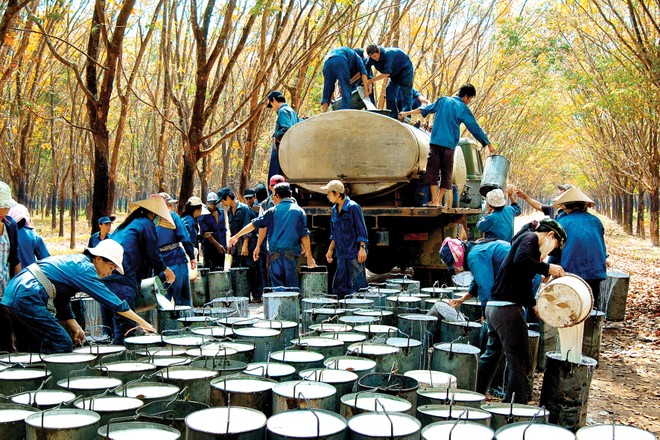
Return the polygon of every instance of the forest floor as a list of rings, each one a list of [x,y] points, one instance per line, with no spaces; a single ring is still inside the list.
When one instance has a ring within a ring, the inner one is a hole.
[[[625,234],[619,225],[601,216],[605,229],[609,269],[630,273],[630,283],[625,322],[606,322],[603,333],[599,367],[595,371],[590,392],[587,424],[616,422],[638,426],[660,435],[660,248],[651,246],[649,241]],[[86,244],[88,236],[83,232],[89,229],[82,218],[75,227],[79,232],[74,250],[69,249],[69,236],[57,237],[57,232],[50,229],[50,219],[37,218],[33,220],[52,254],[61,254],[81,251]],[[543,374],[538,372],[535,381],[535,397],[538,402]],[[68,225],[64,235],[68,235]],[[519,218],[518,223],[525,218]]]

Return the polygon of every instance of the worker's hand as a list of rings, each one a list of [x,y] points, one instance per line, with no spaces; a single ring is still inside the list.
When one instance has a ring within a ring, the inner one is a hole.
[[[317,266],[315,261],[313,257],[311,255],[307,255],[307,264],[308,268],[314,268]]]
[[[240,253],[241,256],[247,256],[249,255],[249,251],[247,247],[248,246],[243,246]]]
[[[204,238],[207,239],[208,239],[212,237],[212,232],[205,232],[203,235]]]
[[[333,253],[332,250],[328,250],[328,252],[326,254],[326,259],[328,263],[332,263],[333,261],[333,256],[332,258]]]
[[[197,267],[197,263],[196,259],[192,259],[191,261],[190,259],[190,268],[191,270],[195,270]]]
[[[367,254],[366,249],[361,247],[359,250],[358,255],[358,261],[359,263],[363,263],[365,262],[367,258]]]
[[[536,316],[540,318],[538,310],[538,308],[535,304],[535,306],[533,306],[533,310]]]
[[[488,150],[489,148],[489,153],[491,154],[495,154],[496,152],[496,151],[495,147],[491,144],[487,144]]]
[[[566,275],[565,271],[564,270],[561,266],[554,264],[550,264],[549,273],[549,275],[556,277],[560,277]]]
[[[462,303],[463,302],[459,299],[452,299],[448,301],[448,304],[453,308],[455,308],[461,305]]]
[[[258,261],[259,259],[259,252],[260,250],[257,246],[253,252],[253,259],[254,261]]]
[[[71,331],[72,339],[74,346],[81,345],[86,341],[86,338],[83,330],[75,319],[70,319],[66,321],[67,325]]]
[[[233,236],[229,238],[229,247],[230,249],[234,247],[238,241],[238,239],[241,237]]]
[[[166,282],[170,284],[171,284],[175,281],[176,277],[176,276],[172,270],[168,267],[167,267],[164,272],[166,278]]]
[[[154,333],[158,332],[156,330],[149,322],[145,321],[139,325],[146,333]]]
[[[399,120],[404,120],[406,116],[410,115],[410,112],[400,112],[398,116]]]
[[[373,84],[369,83],[364,85],[366,86],[364,87],[365,91],[365,95],[368,96],[372,93],[372,85]]]

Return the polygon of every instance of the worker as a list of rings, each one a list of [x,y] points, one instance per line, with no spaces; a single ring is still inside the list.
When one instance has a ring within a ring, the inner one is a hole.
[[[192,245],[196,250],[199,240],[199,229],[198,218],[204,214],[210,214],[210,212],[204,205],[201,199],[196,196],[191,196],[184,206],[184,209],[182,213],[181,219],[188,232]]]
[[[326,192],[327,197],[332,206],[330,229],[330,244],[325,257],[329,264],[336,260],[336,270],[333,280],[333,294],[341,298],[354,293],[367,286],[365,263],[367,258],[368,232],[360,205],[353,201],[345,193],[345,188],[342,182],[338,180],[332,180],[326,185],[321,187],[322,191]]]
[[[277,115],[275,129],[273,135],[273,142],[271,151],[271,155],[268,172],[268,179],[276,174],[282,174],[279,159],[279,149],[280,143],[284,135],[292,126],[301,121],[297,114],[287,103],[282,93],[276,90],[269,93],[267,97],[268,103],[266,107],[274,110]]]
[[[524,308],[536,310],[536,302],[532,286],[532,282],[536,274],[559,277],[566,274],[561,266],[542,262],[548,255],[564,247],[566,240],[566,232],[556,220],[544,219],[539,222],[535,221],[525,226],[514,236],[511,248],[504,260],[496,276],[490,299],[487,304],[485,313],[488,324],[488,340],[486,352],[480,357],[477,376],[478,378],[476,391],[485,395],[501,360],[503,352],[506,357],[508,375],[504,401],[526,404],[531,396],[528,386],[527,375],[530,368],[528,331]]]
[[[207,193],[207,204],[209,213],[200,215],[198,222],[200,230],[200,236],[202,239],[202,251],[204,259],[204,267],[208,268],[212,271],[220,270],[224,270],[224,264],[226,249],[226,228],[223,209],[218,209],[219,200],[218,195],[214,192]]]
[[[323,66],[324,83],[322,101],[321,100],[322,112],[326,112],[331,101],[335,87],[335,84],[338,80],[341,92],[341,110],[351,109],[351,83],[355,81],[358,77],[362,79],[363,84],[367,84],[367,73],[362,59],[354,50],[349,47],[341,47],[332,50],[326,55]],[[369,95],[368,85],[365,94]]]
[[[380,73],[365,82],[367,88],[372,86],[374,82],[387,79],[389,82],[386,88],[386,106],[390,111],[390,116],[396,119],[399,117],[399,111],[397,105],[397,97],[400,89],[403,97],[402,104],[403,111],[408,111],[412,109],[412,94],[414,75],[413,65],[407,54],[399,48],[394,48],[380,47],[374,44],[370,44],[366,50],[369,60],[367,66],[367,70],[372,66],[376,68]]]
[[[0,181],[0,279],[0,297],[9,282],[21,269],[18,246],[18,228],[16,222],[8,214],[9,210],[15,206],[16,202],[12,197],[10,187],[4,182]]]
[[[247,261],[249,263],[247,276],[249,285],[251,286],[252,296],[252,303],[262,303],[262,298],[263,288],[260,261],[254,258],[254,252],[257,247],[258,239],[258,232],[254,232],[249,236]],[[256,203],[256,194],[254,190],[247,188],[243,194],[246,205],[251,208],[249,212],[251,221],[258,217],[260,208]]]
[[[508,204],[503,190],[498,188],[491,190],[486,195],[487,212],[476,224],[477,229],[483,233],[485,239],[502,240],[510,242],[514,234],[514,221],[515,217],[520,215],[521,209],[515,199],[513,186],[507,187],[507,195],[511,203]]]
[[[88,248],[81,254],[48,257],[27,267],[9,282],[1,303],[11,322],[11,330],[16,343],[14,347],[3,346],[2,350],[41,353],[46,354],[71,352],[74,344],[82,344],[85,340],[84,332],[75,320],[70,308],[71,297],[81,291],[98,301],[106,308],[136,323],[147,332],[156,332],[152,326],[132,311],[126,300],[121,300],[99,280],[107,277],[115,270],[120,274],[124,274],[122,263],[125,251],[120,244],[111,239],[106,239],[93,248]],[[3,345],[7,340],[3,331]],[[65,328],[71,333],[72,338]]]
[[[257,255],[261,279],[262,293],[264,288],[271,287],[270,282],[268,255],[267,242],[262,235],[266,232],[262,232],[261,242],[257,232],[257,241],[259,249],[258,256]],[[268,209],[273,208],[275,204],[272,197],[274,193],[274,187],[278,184],[286,181],[284,177],[280,175],[273,175],[269,180],[268,190],[270,195],[260,203],[258,216],[263,215]]]
[[[457,96],[451,97],[441,97],[433,103],[415,110],[403,111],[400,115],[401,119],[413,114],[420,114],[424,117],[432,113],[436,114],[432,130],[429,150],[423,183],[430,186],[431,198],[430,206],[441,207],[444,194],[447,189],[451,189],[454,157],[454,153],[460,138],[460,124],[464,124],[477,141],[488,147],[491,154],[496,151],[483,131],[479,126],[468,106],[476,95],[476,88],[470,84],[464,84],[459,90]],[[439,173],[441,178],[438,192],[438,181]]]
[[[412,105],[411,110],[413,110],[429,104],[431,104],[429,100],[417,90],[414,87],[412,90]],[[397,97],[397,106],[400,112],[402,111],[403,101],[403,94],[400,88]]]
[[[91,235],[88,242],[88,247],[94,247],[98,245],[102,240],[112,237],[111,231],[112,225],[116,218],[115,216],[103,216],[98,219],[98,224],[99,230]]]
[[[37,261],[50,256],[43,239],[37,234],[32,225],[30,215],[27,207],[21,204],[18,204],[9,210],[8,215],[15,220],[17,227],[18,246],[19,260],[22,268],[26,267],[31,264]]]
[[[516,196],[520,197],[524,200],[533,208],[537,210],[542,212],[544,215],[554,219],[557,219],[566,213],[564,211],[561,207],[557,208],[551,205],[544,205],[539,201],[530,197],[523,190],[516,188],[515,191]],[[566,183],[567,184],[556,184],[557,191],[556,196],[558,196],[562,194],[574,186],[574,185]]]
[[[245,227],[230,239],[230,244],[235,245],[242,236],[255,230],[264,228],[267,235],[270,267],[269,268],[271,287],[299,287],[299,272],[297,260],[303,250],[307,261],[308,267],[313,268],[317,265],[312,255],[305,211],[297,205],[292,197],[291,189],[289,183],[279,183],[274,188],[273,201],[275,205]],[[258,252],[255,248],[255,257],[258,257]]]

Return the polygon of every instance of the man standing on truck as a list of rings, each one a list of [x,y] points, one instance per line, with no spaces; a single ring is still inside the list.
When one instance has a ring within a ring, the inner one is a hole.
[[[340,110],[350,109],[351,97],[351,83],[361,76],[363,84],[367,84],[367,73],[362,58],[352,49],[348,47],[341,47],[331,50],[326,56],[323,66],[324,85],[323,90],[323,94],[321,103],[323,112],[327,112],[335,87],[335,83],[339,81],[342,100]],[[369,91],[365,90],[365,94],[369,95]]]
[[[488,147],[491,154],[495,154],[495,149],[477,122],[468,106],[476,95],[476,88],[470,84],[466,84],[460,87],[457,96],[450,97],[446,96],[440,98],[433,103],[414,110],[404,111],[399,114],[400,119],[413,114],[420,114],[424,117],[432,113],[436,114],[433,125],[425,173],[423,183],[430,186],[431,198],[430,206],[441,207],[443,195],[447,189],[451,189],[454,155],[455,150],[460,138],[460,124],[464,124],[468,130],[484,147]],[[438,192],[438,179],[440,175],[440,188]]]
[[[368,71],[373,65],[380,73],[372,78],[367,80],[365,83],[367,90],[374,82],[382,80],[389,79],[389,83],[386,88],[386,105],[390,112],[390,116],[397,119],[399,114],[397,104],[397,97],[400,89],[403,97],[402,104],[403,111],[408,111],[412,109],[413,94],[412,96],[414,72],[413,65],[407,54],[399,48],[393,48],[379,47],[375,44],[371,44],[366,48],[369,61],[366,67]]]
[[[269,93],[267,97],[268,103],[266,108],[273,108],[277,115],[277,119],[273,136],[273,143],[272,147],[268,173],[268,178],[277,174],[282,174],[279,159],[279,147],[281,140],[288,129],[292,126],[301,121],[297,114],[287,103],[282,93],[276,90]]]
[[[333,294],[337,295],[340,299],[361,289],[367,287],[365,264],[367,257],[368,234],[363,214],[360,206],[345,195],[345,188],[342,182],[338,180],[333,180],[320,189],[326,192],[328,200],[333,204],[331,218],[331,241],[326,256],[328,263],[333,263],[333,251],[336,255],[337,266],[333,282]]]

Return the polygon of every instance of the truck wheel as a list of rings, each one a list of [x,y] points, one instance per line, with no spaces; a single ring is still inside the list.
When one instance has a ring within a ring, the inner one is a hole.
[[[390,252],[384,252],[382,251],[380,252],[369,253],[368,257],[366,261],[366,268],[371,272],[377,274],[384,274],[390,272],[396,265],[393,257]]]

